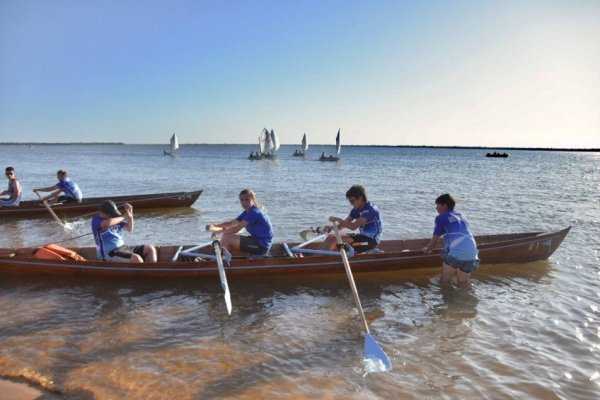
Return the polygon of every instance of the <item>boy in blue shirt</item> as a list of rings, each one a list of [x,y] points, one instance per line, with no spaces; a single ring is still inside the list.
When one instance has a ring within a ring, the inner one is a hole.
[[[437,244],[440,237],[444,238],[444,247],[441,253],[443,260],[441,282],[443,286],[447,286],[456,272],[458,287],[467,285],[471,274],[479,267],[480,261],[478,257],[478,252],[475,240],[471,232],[470,227],[466,219],[460,213],[453,211],[456,204],[456,198],[449,194],[443,194],[436,199],[436,209],[439,215],[435,218],[435,226],[432,238],[427,246],[421,250],[428,255]]]
[[[43,188],[33,189],[34,192],[46,192],[53,191],[48,196],[42,197],[42,200],[46,200],[51,204],[58,202],[62,203],[81,202],[82,200],[82,193],[77,183],[69,178],[65,170],[58,170],[57,175],[58,183],[52,186]],[[59,194],[63,193],[63,195]]]
[[[348,216],[344,219],[333,216],[329,217],[329,221],[337,224],[339,228],[347,228],[351,230],[359,229],[359,233],[350,234],[341,236],[342,241],[352,246],[356,253],[368,251],[377,248],[382,236],[383,224],[381,216],[377,207],[367,200],[367,196],[365,188],[360,185],[353,185],[346,193],[346,197],[353,207]],[[337,241],[335,235],[329,235],[321,246],[321,250],[336,250],[337,246]]]

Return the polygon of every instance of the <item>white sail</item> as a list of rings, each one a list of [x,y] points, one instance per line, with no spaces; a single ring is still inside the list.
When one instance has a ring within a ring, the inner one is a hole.
[[[171,152],[173,152],[179,148],[178,138],[177,137],[175,133],[174,133],[171,138],[170,141]]]
[[[302,148],[303,153],[307,153],[306,152],[308,148],[308,145],[306,137],[306,136],[305,132],[302,139]]]
[[[265,154],[266,146],[266,128],[263,128],[263,130],[259,136],[259,144],[260,154]]]
[[[272,149],[272,153],[275,154],[278,150],[280,148],[280,144],[278,139],[277,136],[273,130],[271,130],[270,137],[271,135]]]
[[[265,147],[264,145],[265,154],[267,153],[271,153],[271,152],[273,148],[273,144],[272,142],[270,133],[265,129],[264,133]]]
[[[339,129],[336,138],[336,157],[338,157],[339,158],[341,150],[340,135],[340,131]]]

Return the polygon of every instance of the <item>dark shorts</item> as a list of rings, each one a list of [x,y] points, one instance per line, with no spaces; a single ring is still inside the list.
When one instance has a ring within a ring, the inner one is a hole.
[[[255,238],[250,236],[240,236],[240,249],[245,252],[252,254],[259,255],[265,255],[268,253],[269,249],[260,246]]]
[[[442,254],[443,261],[448,265],[454,269],[458,268],[465,273],[471,273],[475,271],[479,268],[480,264],[480,260],[476,258],[471,260],[459,260],[451,256],[446,254]]]
[[[366,252],[367,251],[372,250],[376,248],[378,244],[373,238],[364,235],[358,234],[349,234],[353,241],[351,245],[356,253]]]
[[[133,254],[138,254],[145,262],[144,252],[144,245],[139,245],[131,247],[126,246],[122,246],[111,251],[109,254],[110,258],[115,257],[127,259],[130,259]]]
[[[68,197],[63,195],[62,195],[58,197],[57,201],[61,203],[79,203],[80,201],[76,200],[78,199]]]

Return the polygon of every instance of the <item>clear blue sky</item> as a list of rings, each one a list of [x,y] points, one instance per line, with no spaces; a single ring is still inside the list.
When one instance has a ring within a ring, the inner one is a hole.
[[[298,143],[305,131],[311,143],[332,144],[339,127],[344,144],[507,146],[542,147],[600,147],[600,1],[555,0],[449,1],[285,1],[233,1],[1,0],[0,5],[0,141],[118,141],[128,143],[166,143],[174,131],[183,143],[254,143],[263,127],[275,129],[282,143]]]

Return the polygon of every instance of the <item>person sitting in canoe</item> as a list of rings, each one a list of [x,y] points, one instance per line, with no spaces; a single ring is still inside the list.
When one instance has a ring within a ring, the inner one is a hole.
[[[368,251],[377,248],[382,236],[383,224],[381,216],[377,207],[367,200],[367,196],[365,188],[360,185],[353,185],[346,193],[346,197],[353,207],[348,216],[344,219],[333,216],[329,217],[329,221],[337,224],[338,228],[347,228],[351,230],[360,229],[358,234],[341,235],[342,241],[352,246],[356,253]],[[321,245],[321,250],[337,250],[337,245],[336,237],[330,234]]]
[[[47,200],[51,205],[57,202],[64,203],[71,203],[76,202],[81,203],[82,199],[82,193],[77,183],[69,178],[65,170],[58,170],[57,175],[58,183],[48,187],[33,189],[34,193],[41,192],[52,192],[47,196],[40,198],[43,200]],[[65,193],[62,196],[61,193]]]
[[[206,230],[212,232],[214,237],[217,234],[221,234],[221,245],[225,248],[232,252],[243,252],[255,255],[266,255],[269,251],[272,244],[273,234],[273,228],[269,217],[256,198],[255,192],[251,189],[243,189],[239,195],[239,200],[244,211],[239,216],[232,220],[219,223],[206,225]],[[238,232],[245,228],[251,236],[246,236],[238,235]]]
[[[123,217],[112,200],[104,200],[100,206],[100,213],[93,217],[92,222],[92,229],[96,246],[98,259],[104,261],[128,261],[134,263],[153,262],[157,262],[157,253],[154,245],[140,245],[131,247],[125,246],[123,235],[123,228],[130,232],[134,230],[134,226],[133,207],[128,203],[124,203],[125,216]]]
[[[471,273],[478,269],[480,263],[477,246],[469,225],[466,219],[459,213],[454,210],[457,201],[455,197],[450,194],[443,194],[435,200],[436,210],[439,215],[435,219],[435,226],[432,238],[427,246],[422,249],[425,254],[429,254],[436,246],[440,237],[444,238],[444,247],[441,254],[443,260],[441,282],[443,286],[448,286],[454,274],[457,276],[457,282],[460,287],[468,284]]]
[[[16,177],[16,173],[13,167],[10,166],[5,168],[5,174],[8,180],[8,189],[0,193],[0,196],[9,196],[0,199],[0,206],[10,206],[14,207],[19,206],[20,201],[21,197],[22,191],[20,183]]]

